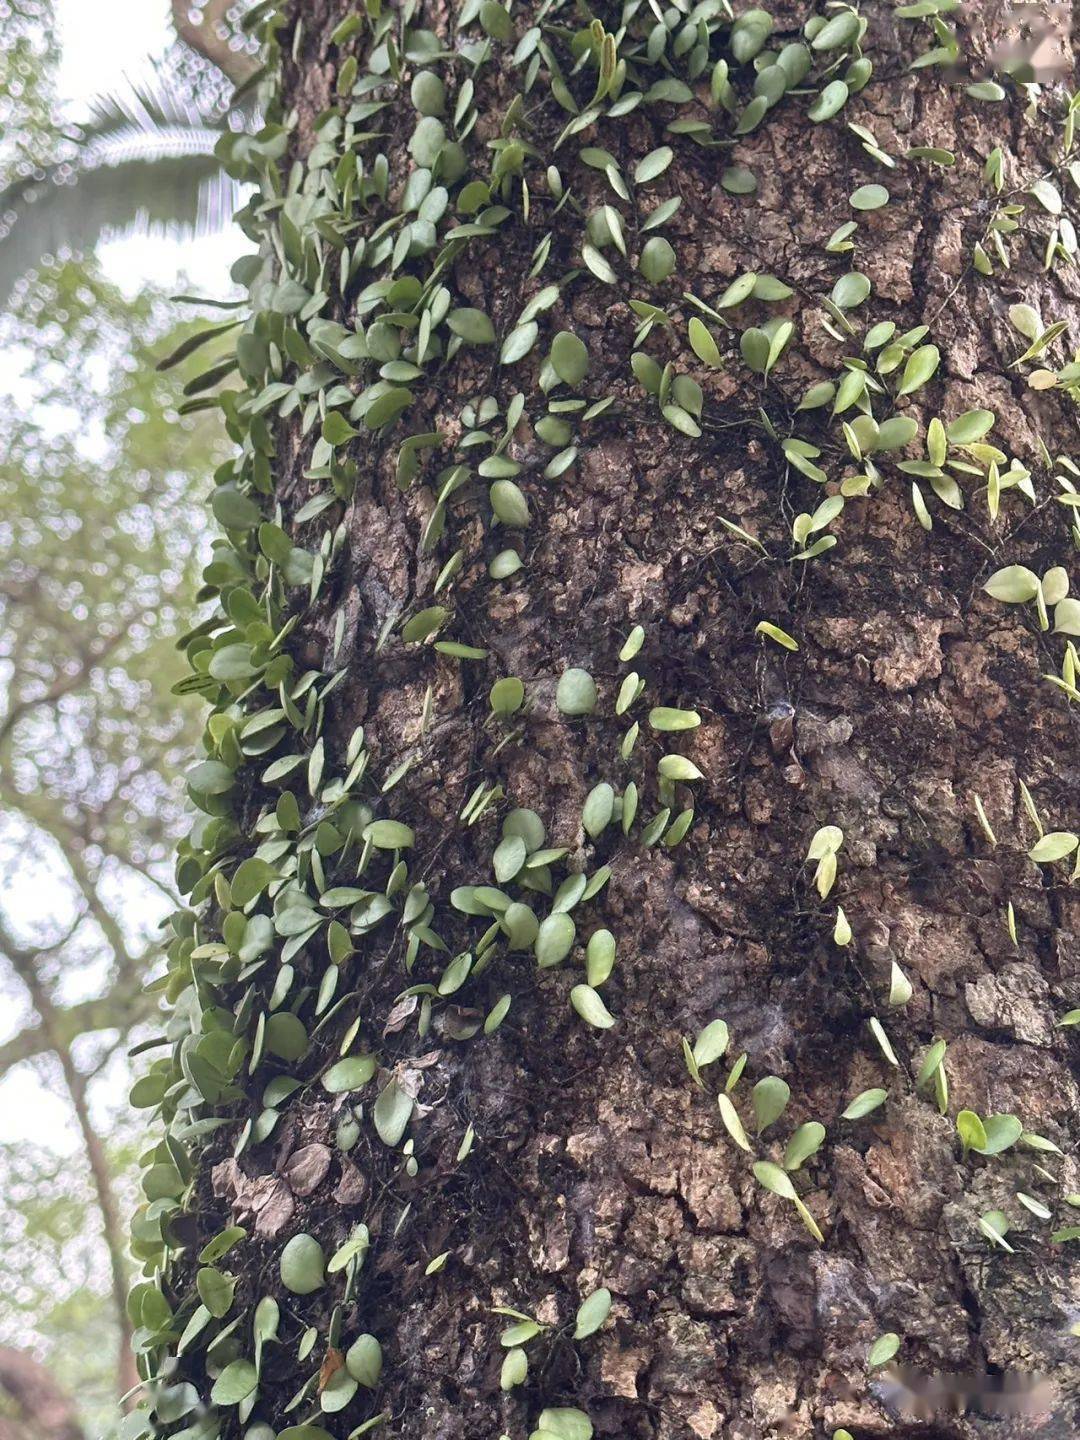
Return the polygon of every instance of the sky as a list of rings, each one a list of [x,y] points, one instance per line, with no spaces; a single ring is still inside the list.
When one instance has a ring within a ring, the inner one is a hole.
[[[80,105],[97,92],[121,85],[125,77],[134,77],[171,42],[167,0],[54,0],[61,47],[58,87],[62,101],[78,117]],[[186,239],[139,235],[117,238],[99,247],[99,258],[110,280],[132,295],[144,284],[182,288],[210,296],[229,294],[228,267],[249,245],[235,228],[222,234]],[[28,1066],[19,1066],[0,1083],[0,1143],[28,1139],[48,1143],[67,1153],[79,1145],[67,1099],[52,1095]],[[108,1107],[121,1097],[128,1078],[119,1065],[112,1076],[103,1077],[98,1104]],[[0,390],[7,389],[18,404],[17,369],[0,358]],[[24,1022],[25,1014],[0,1014],[0,1041]],[[144,896],[131,896],[134,925],[145,926]],[[47,879],[42,879],[41,891],[49,889]]]

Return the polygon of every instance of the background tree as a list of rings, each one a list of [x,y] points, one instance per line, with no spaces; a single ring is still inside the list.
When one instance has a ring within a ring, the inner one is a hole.
[[[66,1424],[77,1425],[87,1438],[103,1435],[117,1417],[117,1345],[120,1338],[107,1249],[102,1243],[96,1187],[76,1144],[72,1152],[61,1136],[43,1134],[41,1143],[11,1142],[0,1148],[0,1167],[4,1196],[1,1224],[6,1261],[0,1281],[0,1333],[4,1342],[0,1381],[7,1392],[0,1414],[18,1413],[11,1421],[11,1440],[55,1440],[49,1432],[39,1433],[50,1413],[41,1403],[42,1395],[63,1397],[56,1410]],[[99,1085],[93,1101],[100,1129],[102,1115],[108,1116],[106,1143],[118,1208],[130,1204],[131,1174],[137,1152],[136,1137],[116,1107],[102,1104],[107,1085]]]
[[[169,895],[166,857],[179,815],[171,776],[191,738],[191,716],[167,690],[179,673],[175,642],[181,615],[192,603],[199,556],[192,495],[212,465],[216,427],[202,419],[175,426],[176,384],[154,372],[152,348],[175,324],[173,307],[151,294],[131,304],[83,265],[40,275],[22,313],[2,321],[11,353],[23,355],[26,405],[1,417],[0,502],[7,518],[0,536],[0,660],[5,672],[5,699],[0,721],[0,858],[3,869],[0,952],[17,984],[25,1019],[0,1046],[0,1074],[43,1056],[70,1097],[94,1180],[120,1315],[127,1290],[124,1226],[112,1189],[112,1163],[92,1118],[88,1084],[122,1053],[129,1033],[153,1008],[141,989],[156,922]],[[71,371],[71,354],[83,356],[83,372]],[[121,1376],[121,1392],[136,1379],[132,1371]]]
[[[3,1409],[0,1413],[0,1440],[83,1440],[83,1432],[76,1415],[74,1404],[68,1396],[60,1391],[50,1373],[21,1350],[0,1348],[0,1384],[4,1397]]]
[[[78,1417],[98,1435],[134,1380],[124,1305],[127,1288],[124,1177],[133,1159],[122,1103],[129,1036],[154,1008],[142,990],[147,957],[171,893],[166,858],[178,821],[174,766],[191,743],[191,713],[167,692],[180,673],[175,634],[193,604],[200,532],[194,500],[216,462],[219,430],[212,417],[195,416],[176,426],[182,380],[154,373],[155,356],[184,338],[190,328],[175,306],[153,290],[129,302],[88,263],[42,268],[0,321],[8,396],[0,421],[0,689],[0,981],[7,1006],[0,1061],[9,1106],[35,1102],[31,1070],[71,1106],[82,1144],[73,1161],[60,1134],[3,1149],[0,1161],[5,1268],[0,1297],[0,1384],[13,1408],[12,1433],[50,1440]],[[57,58],[50,7],[18,4],[7,18],[0,81],[7,130],[0,151],[0,182],[47,169],[74,152],[60,125],[52,78]],[[10,238],[0,243],[0,270],[9,276],[50,248],[47,233],[14,263]],[[181,80],[176,56],[161,88]],[[71,231],[68,249],[98,233]]]
[[[153,1414],[125,1422],[125,1435],[317,1440],[385,1430],[405,1440],[855,1436],[1070,1435],[1076,1415],[1077,978],[1075,544],[1075,106],[1059,84],[985,71],[990,53],[1017,51],[1024,14],[931,0],[910,6],[656,6],[263,5],[276,85],[264,130],[230,150],[263,191],[244,219],[263,249],[244,269],[253,309],[235,348],[243,389],[222,399],[237,452],[212,497],[224,533],[204,578],[219,607],[188,643],[192,685],[213,705],[187,786],[201,813],[177,860],[187,908],[175,917],[162,987],[174,1003],[160,1049],[133,1098],[166,1125],[147,1153],[136,1235],[146,1274],[130,1302]],[[999,1425],[981,1388],[1013,1372],[1051,1374],[1058,1395]],[[909,1395],[900,1362],[917,1373],[974,1372],[960,1396]]]

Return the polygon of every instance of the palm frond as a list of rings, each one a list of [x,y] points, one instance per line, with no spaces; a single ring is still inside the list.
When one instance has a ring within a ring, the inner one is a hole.
[[[225,226],[239,202],[239,187],[225,173],[212,150],[226,127],[219,113],[205,114],[183,94],[171,93],[152,75],[120,92],[101,96],[91,105],[91,119],[72,130],[68,156],[47,168],[39,168],[17,178],[0,193],[0,305],[4,304],[20,278],[48,259],[91,250],[100,239],[134,229],[178,229],[194,233],[209,233]]]
[[[131,126],[150,134],[157,129],[181,128],[220,130],[228,106],[222,104],[220,85],[209,89],[206,75],[201,70],[194,74],[179,72],[179,65],[169,54],[153,65],[148,65],[134,78],[127,79],[124,88],[101,93],[88,101],[90,120],[77,127],[81,144],[87,145]]]

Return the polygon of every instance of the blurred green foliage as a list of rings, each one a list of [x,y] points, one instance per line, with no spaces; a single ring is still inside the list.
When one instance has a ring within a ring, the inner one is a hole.
[[[84,1167],[46,1145],[24,1143],[0,1145],[0,1175],[5,1197],[3,1224],[4,1267],[0,1267],[0,1342],[33,1349],[65,1392],[75,1398],[88,1438],[103,1435],[117,1413],[114,1357],[119,1334],[95,1214],[95,1196]],[[131,1137],[110,1147],[118,1180],[123,1182],[132,1170],[137,1149]]]
[[[186,369],[160,374],[153,363],[202,321],[155,288],[127,298],[90,259],[48,266],[18,286],[0,322],[0,1002],[0,1106],[9,1109],[0,1150],[0,1344],[28,1350],[77,1401],[88,1436],[99,1435],[116,1407],[119,1328],[100,1200],[85,1158],[85,1136],[43,1092],[48,1090],[67,1106],[79,1091],[113,1172],[119,1210],[125,1212],[136,1130],[126,1110],[128,1046],[153,1004],[141,992],[171,890],[169,859],[181,811],[178,772],[193,747],[198,707],[169,693],[183,671],[174,639],[193,612],[205,538],[199,528],[213,469],[226,452],[215,414],[176,416]],[[63,150],[51,81],[57,59],[50,5],[40,0],[0,0],[0,126],[0,188],[29,163],[49,163]]]

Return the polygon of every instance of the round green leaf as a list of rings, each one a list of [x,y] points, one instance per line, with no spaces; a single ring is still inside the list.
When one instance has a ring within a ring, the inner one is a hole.
[[[971,1147],[978,1149],[980,1153],[987,1155],[996,1155],[1012,1147],[1020,1138],[1023,1132],[1023,1125],[1017,1117],[1009,1114],[999,1114],[987,1117],[983,1122],[984,1137],[983,1144]]]
[[[754,194],[758,188],[758,181],[753,172],[743,165],[734,165],[724,169],[721,175],[721,187],[729,193],[739,195]]]
[[[372,1111],[372,1118],[379,1137],[387,1147],[396,1147],[403,1137],[414,1108],[414,1099],[395,1079],[391,1079],[378,1097]]]
[[[524,700],[524,683],[517,677],[505,677],[493,684],[489,693],[490,707],[495,714],[505,716],[513,715],[521,706]]]
[[[526,528],[530,520],[530,512],[527,499],[518,485],[511,479],[498,479],[490,486],[489,499],[496,519],[509,528]]]
[[[722,1057],[728,1048],[729,1040],[729,1027],[723,1019],[716,1019],[711,1022],[698,1034],[692,1050],[693,1058],[698,1067],[705,1067]]]
[[[994,573],[983,587],[985,592],[994,598],[1007,603],[1025,603],[1035,598],[1040,586],[1039,578],[1033,571],[1021,565],[1010,565]]]
[[[539,967],[546,968],[557,965],[569,954],[576,936],[576,927],[571,917],[564,912],[557,912],[546,917],[540,925],[534,945],[534,951]]]
[[[906,364],[901,385],[897,393],[901,396],[912,393],[930,380],[937,371],[940,361],[940,351],[936,345],[930,344],[919,347],[912,353]]]
[[[667,240],[659,236],[653,236],[646,243],[642,250],[639,262],[640,271],[645,278],[652,283],[661,283],[671,274],[675,267],[676,261],[675,251]]]
[[[507,8],[496,0],[483,0],[479,8],[479,17],[481,25],[489,36],[502,42],[508,42],[513,36],[513,23]]]
[[[244,494],[232,484],[225,484],[216,488],[211,498],[211,508],[216,519],[225,529],[248,530],[253,528],[263,520],[262,512],[254,500]]]
[[[594,680],[588,672],[578,667],[572,667],[564,672],[558,683],[556,694],[556,704],[562,714],[572,716],[590,714],[595,710],[598,698],[597,688]]]
[[[582,825],[589,837],[596,839],[611,821],[615,799],[613,787],[607,782],[599,782],[590,792],[586,799],[582,813]]]
[[[300,1059],[306,1054],[308,1046],[308,1037],[306,1028],[297,1016],[287,1011],[280,1011],[269,1016],[266,1022],[264,1043],[266,1051],[282,1059],[292,1062]]]
[[[418,166],[429,170],[433,168],[447,140],[445,127],[441,120],[431,114],[421,118],[414,130],[409,143],[409,151]]]
[[[368,1333],[363,1333],[350,1346],[345,1355],[345,1367],[349,1375],[359,1384],[372,1390],[377,1387],[382,1371],[383,1361],[381,1347],[376,1337]]]
[[[520,836],[508,835],[503,838],[496,847],[492,859],[494,875],[498,884],[504,885],[518,875],[527,857],[527,848],[525,842]]]
[[[508,906],[501,919],[501,924],[508,937],[509,948],[513,951],[520,951],[532,948],[539,934],[539,922],[531,907],[518,901]]]
[[[508,1350],[503,1360],[500,1375],[500,1388],[504,1391],[509,1391],[523,1383],[527,1376],[528,1370],[528,1355],[523,1347],[515,1347]]]
[[[911,417],[905,416],[895,416],[884,420],[878,428],[876,449],[885,451],[902,448],[912,441],[918,430],[917,422]]]
[[[853,1099],[842,1113],[842,1119],[853,1120],[861,1118],[879,1108],[887,1100],[888,1091],[881,1088],[872,1088],[862,1092]]]
[[[429,638],[437,632],[445,622],[449,613],[443,606],[434,606],[423,609],[409,619],[402,629],[402,639],[407,643],[417,643]]]
[[[957,1114],[956,1125],[958,1134],[965,1152],[971,1149],[982,1150],[986,1144],[987,1136],[981,1119],[975,1112],[968,1110],[962,1110]]]
[[[530,852],[538,850],[543,846],[546,836],[544,824],[540,817],[534,810],[519,807],[509,812],[504,819],[502,829],[504,835],[520,835]]]
[[[571,1003],[576,1013],[592,1027],[600,1029],[609,1029],[616,1023],[598,992],[587,984],[577,984],[570,992]]]
[[[232,1362],[223,1369],[215,1381],[211,1390],[211,1399],[214,1404],[225,1407],[237,1405],[246,1399],[256,1389],[258,1378],[254,1364],[244,1358]]]
[[[1054,612],[1054,633],[1076,637],[1080,637],[1080,600],[1073,598],[1064,598],[1057,603]]]
[[[410,95],[413,105],[420,114],[426,116],[442,116],[445,111],[446,94],[445,85],[440,76],[432,71],[420,70],[415,74],[411,84]]]
[[[207,1267],[199,1270],[196,1276],[196,1289],[202,1303],[214,1318],[221,1319],[227,1315],[232,1305],[236,1284],[233,1278],[212,1267]]]
[[[814,36],[810,46],[817,51],[828,51],[849,46],[857,39],[861,26],[860,17],[849,10],[844,10],[827,21]]]
[[[675,155],[671,147],[663,146],[648,153],[636,165],[633,178],[636,184],[644,185],[659,177],[670,165]]]
[[[764,47],[773,30],[774,22],[772,16],[762,8],[755,7],[746,11],[737,18],[731,29],[729,43],[732,55],[739,64],[745,64],[754,58]]]
[[[900,1349],[901,1342],[899,1335],[893,1332],[887,1332],[879,1337],[871,1347],[868,1356],[868,1366],[873,1369],[883,1366],[893,1359]]]
[[[358,1382],[348,1373],[347,1369],[341,1368],[334,1372],[319,1393],[320,1408],[324,1413],[331,1414],[341,1411],[350,1403],[357,1393]]]
[[[674,754],[662,757],[658,764],[658,771],[661,777],[665,779],[684,782],[689,782],[705,778],[697,766],[686,757]]]
[[[804,1162],[815,1154],[824,1141],[826,1133],[824,1126],[815,1121],[809,1121],[798,1127],[791,1137],[784,1152],[784,1168],[789,1171],[798,1170]]]
[[[864,303],[871,293],[871,282],[865,274],[853,271],[842,276],[834,285],[831,296],[833,303],[841,310],[854,308]]]
[[[879,184],[867,184],[857,188],[850,197],[850,204],[858,211],[873,211],[884,207],[889,201],[889,192],[885,187]]]
[[[965,412],[947,426],[946,432],[948,441],[953,444],[962,445],[973,444],[983,439],[996,422],[996,415],[992,410],[979,408]]]
[[[589,368],[589,356],[587,348],[579,337],[568,331],[559,331],[553,339],[551,350],[551,365],[559,379],[570,386],[576,386],[587,376]]]
[[[1078,847],[1080,840],[1076,834],[1069,832],[1050,832],[1041,838],[1028,852],[1029,858],[1039,864],[1054,863],[1071,855]]]
[[[695,711],[663,707],[653,707],[648,715],[651,728],[660,732],[679,732],[694,729],[700,725],[702,717]]]
[[[348,1056],[332,1064],[322,1077],[322,1086],[329,1094],[343,1094],[360,1088],[370,1082],[377,1070],[377,1062],[375,1056],[367,1054],[352,1056]]]
[[[313,1293],[322,1287],[324,1280],[324,1255],[320,1243],[310,1234],[300,1233],[289,1240],[282,1251],[279,1263],[282,1283],[292,1294],[305,1295]]]
[[[507,579],[522,568],[523,562],[517,552],[511,549],[505,549],[493,558],[488,568],[488,572],[491,578],[498,580]]]
[[[277,875],[276,869],[264,860],[257,857],[252,857],[240,863],[230,882],[230,894],[233,905],[242,908],[263,891],[266,887]]]
[[[590,986],[597,988],[608,979],[613,969],[616,956],[616,946],[615,937],[609,929],[599,929],[591,936],[586,946],[586,962],[587,980]]]
[[[835,116],[846,103],[849,97],[849,87],[843,80],[837,79],[825,86],[807,112],[809,118],[816,123],[821,123]]]
[[[535,343],[539,333],[538,324],[534,321],[528,321],[512,330],[506,337],[500,350],[500,364],[505,365],[514,364],[528,354]]]
[[[593,1426],[587,1415],[578,1408],[550,1408],[542,1411],[538,1421],[538,1432],[547,1440],[592,1440]]]
[[[699,318],[693,316],[688,325],[688,336],[691,347],[699,359],[713,368],[720,368],[722,364],[722,357],[713,335]]]
[[[414,832],[410,827],[400,822],[391,820],[378,820],[370,823],[361,831],[363,839],[377,849],[391,850],[411,847],[415,840]]]
[[[574,1333],[574,1340],[584,1339],[596,1332],[604,1323],[611,1309],[612,1298],[609,1290],[602,1287],[593,1292],[580,1306],[577,1312]]]
[[[451,331],[470,344],[483,345],[495,343],[495,332],[491,320],[483,311],[473,308],[463,308],[449,311],[446,322]]]
[[[512,996],[503,994],[491,1009],[485,1019],[483,1031],[486,1036],[492,1034],[498,1029],[512,1005]]]
[[[759,1135],[780,1117],[789,1102],[790,1096],[790,1086],[778,1076],[765,1076],[753,1088],[751,1097],[756,1129]]]
[[[784,1198],[792,1200],[798,1198],[795,1188],[786,1171],[772,1162],[760,1161],[754,1163],[752,1168],[756,1179],[765,1189]]]
[[[412,392],[402,387],[394,387],[377,396],[365,411],[363,418],[369,429],[377,429],[396,420],[412,402]]]

